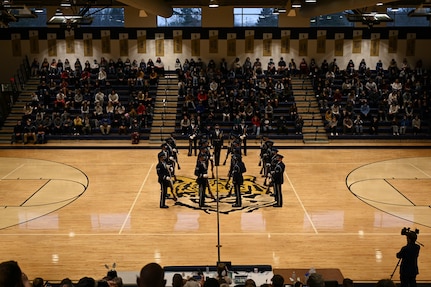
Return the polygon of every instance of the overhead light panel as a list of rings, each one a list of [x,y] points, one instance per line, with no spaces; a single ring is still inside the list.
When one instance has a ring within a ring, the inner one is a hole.
[[[210,0],[209,7],[210,8],[218,8],[219,6],[218,2],[216,1],[218,0]]]
[[[62,1],[60,4],[61,7],[71,7],[72,5],[70,1]]]
[[[273,11],[273,15],[279,15],[279,12],[278,8],[274,8]]]
[[[302,6],[301,2],[297,0],[295,1],[293,1],[291,5],[292,8],[301,8]]]
[[[51,17],[51,18],[47,23],[47,24],[68,25],[89,25],[93,22],[93,18],[91,17],[84,16],[80,15],[55,15]]]
[[[285,8],[278,8],[278,12],[281,13],[286,13],[287,11],[287,9]]]
[[[315,3],[318,1],[316,0],[305,0],[305,3]]]

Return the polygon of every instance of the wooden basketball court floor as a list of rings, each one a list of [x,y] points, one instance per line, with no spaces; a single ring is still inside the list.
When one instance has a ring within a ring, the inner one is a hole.
[[[156,175],[157,149],[148,149],[142,148],[63,148],[59,146],[49,149],[0,149],[0,261],[16,260],[30,279],[40,276],[48,280],[60,280],[66,277],[76,280],[85,276],[101,278],[106,274],[105,264],[112,265],[115,261],[118,272],[137,271],[148,262],[157,262],[163,265],[214,265],[218,260],[231,261],[233,265],[269,264],[274,268],[333,268],[339,268],[343,275],[357,281],[374,281],[391,276],[398,261],[395,255],[407,241],[400,229],[407,227],[419,230],[418,241],[423,245],[419,259],[419,281],[431,281],[431,163],[431,150],[427,147],[380,147],[371,145],[360,147],[305,148],[300,146],[281,148],[286,166],[283,189],[284,204],[282,208],[272,208],[274,198],[267,194],[258,164],[258,149],[250,149],[244,159],[247,168],[242,208],[231,208],[234,197],[227,197],[226,184],[228,165],[215,168],[214,173],[219,179],[218,189],[212,180],[212,191],[219,194],[218,216],[216,202],[207,197],[208,208],[198,209],[194,172],[196,157],[187,157],[185,149],[180,150],[180,168],[175,186],[179,201],[167,200],[168,209],[159,209],[159,186]],[[397,269],[393,279],[399,280]]]

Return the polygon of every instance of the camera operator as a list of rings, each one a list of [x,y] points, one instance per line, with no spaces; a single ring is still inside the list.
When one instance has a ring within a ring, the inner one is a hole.
[[[416,287],[416,277],[418,273],[418,266],[417,259],[419,255],[420,247],[416,242],[417,237],[417,233],[413,231],[407,231],[405,233],[407,240],[407,245],[401,248],[401,250],[395,256],[401,260],[400,271],[400,275],[401,287]]]

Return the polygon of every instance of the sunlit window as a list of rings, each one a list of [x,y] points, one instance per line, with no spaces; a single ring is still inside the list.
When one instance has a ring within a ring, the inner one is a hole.
[[[10,22],[8,26],[11,27],[47,27],[47,13],[45,8],[40,8],[36,9],[29,9],[38,17],[34,18],[18,18],[18,22]]]
[[[202,27],[202,13],[201,8],[173,8],[173,14],[170,18],[166,18],[159,16],[157,18],[157,26],[160,27]]]
[[[274,13],[274,9],[270,8],[234,8],[234,26],[237,27],[278,27],[278,15]]]
[[[414,17],[416,9],[414,8],[407,8],[391,9],[387,9],[387,14],[395,21],[387,23],[387,27],[394,27],[413,26],[417,26],[426,27],[430,26],[429,16],[428,14],[428,19],[426,15],[420,16],[420,15],[419,12],[422,14],[430,13],[429,9],[421,11],[419,11]]]

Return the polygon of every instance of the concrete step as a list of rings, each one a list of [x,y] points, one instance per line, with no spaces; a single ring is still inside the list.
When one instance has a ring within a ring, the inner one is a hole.
[[[157,101],[154,105],[154,106],[156,109],[159,108],[164,109],[162,108],[166,107],[166,109],[171,108],[175,108],[176,111],[177,106],[177,102],[169,102],[169,101],[165,103],[164,104],[161,100],[160,102]]]
[[[176,120],[177,115],[175,114],[177,113],[164,113],[166,114],[160,113],[154,113],[153,120]]]

